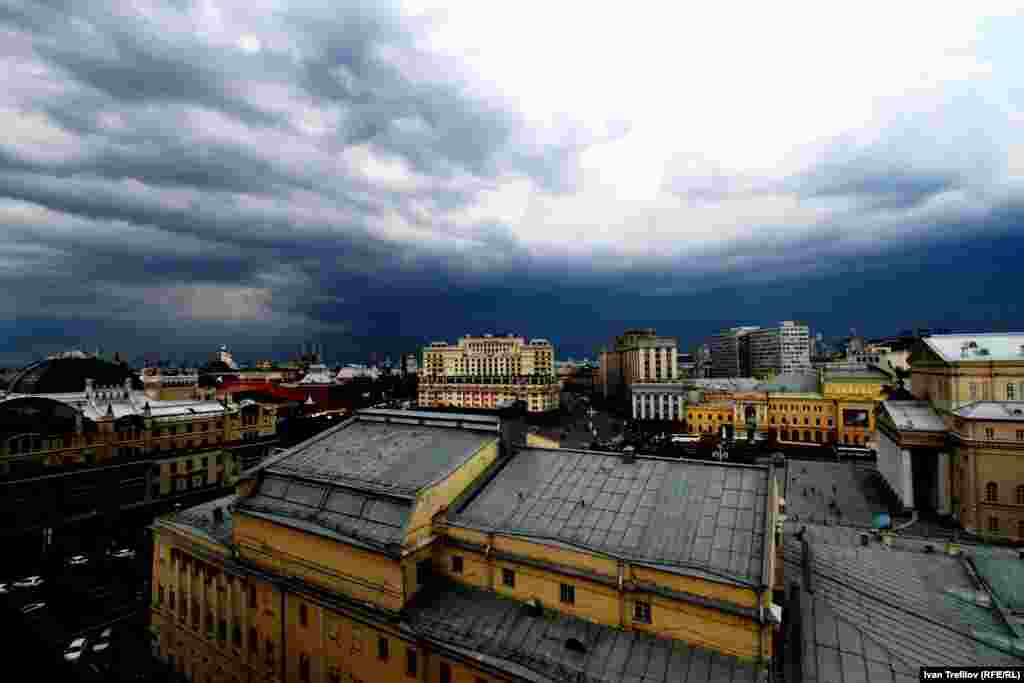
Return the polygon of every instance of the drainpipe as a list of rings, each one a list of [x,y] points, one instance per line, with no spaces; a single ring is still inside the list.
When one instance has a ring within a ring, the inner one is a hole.
[[[287,664],[288,656],[286,636],[287,630],[287,586],[282,586],[281,595],[281,641],[282,645],[281,662],[281,674],[280,679],[282,682],[287,681]]]

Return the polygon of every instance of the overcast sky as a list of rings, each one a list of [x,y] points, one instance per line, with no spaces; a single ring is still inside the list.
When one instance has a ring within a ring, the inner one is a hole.
[[[331,359],[357,360],[471,332],[514,332],[553,340],[561,357],[586,355],[626,326],[654,326],[689,346],[724,326],[801,319],[830,338],[856,330],[876,336],[926,324],[971,329],[1024,328],[1021,300],[1024,245],[1024,46],[1024,13],[1018,3],[757,3],[393,2],[150,0],[6,0],[0,11],[0,364],[15,364],[73,346],[176,358],[227,343],[243,358],[292,354],[304,339],[321,339]]]

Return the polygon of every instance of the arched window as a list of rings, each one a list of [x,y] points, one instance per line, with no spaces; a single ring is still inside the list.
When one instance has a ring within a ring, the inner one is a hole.
[[[994,482],[990,482],[986,484],[986,502],[998,502],[998,485]]]

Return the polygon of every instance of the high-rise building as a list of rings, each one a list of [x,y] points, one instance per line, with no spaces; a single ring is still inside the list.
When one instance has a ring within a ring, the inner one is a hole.
[[[455,345],[450,345],[444,341],[434,342],[423,350],[424,365],[419,382],[419,405],[424,406],[443,406],[494,409],[506,401],[524,401],[529,412],[545,412],[559,409],[559,385],[554,368],[554,348],[549,340],[510,336],[499,337],[487,334],[480,337],[468,336],[460,337]]]
[[[741,326],[724,330],[710,340],[711,353],[712,377],[738,377],[749,375],[749,368],[745,368],[743,349],[741,339],[750,333],[760,328],[756,326]]]
[[[749,366],[751,376],[762,376],[808,372],[812,370],[810,359],[809,327],[793,321],[782,321],[777,327],[763,328],[752,331],[745,337],[749,345]]]
[[[680,378],[677,338],[658,336],[654,328],[637,328],[628,330],[616,337],[614,346],[611,350],[603,349],[599,352],[601,383],[606,398],[628,399],[631,385],[638,383],[670,382]]]

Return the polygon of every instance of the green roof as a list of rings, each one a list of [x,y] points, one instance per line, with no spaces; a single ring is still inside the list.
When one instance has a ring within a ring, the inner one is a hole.
[[[1024,562],[1018,559],[984,556],[978,555],[974,560],[978,571],[987,582],[1001,603],[1007,608],[1013,611],[1024,610]]]

